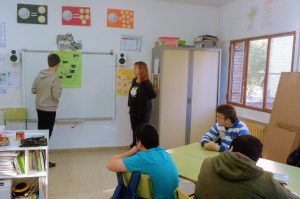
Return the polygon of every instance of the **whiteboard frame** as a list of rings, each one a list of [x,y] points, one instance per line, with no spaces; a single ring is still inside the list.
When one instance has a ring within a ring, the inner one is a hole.
[[[81,118],[72,118],[56,119],[56,122],[63,123],[65,123],[72,122],[70,123],[77,122],[91,121],[98,120],[115,120],[116,116],[116,98],[115,79],[115,72],[116,68],[114,64],[113,67],[113,79],[114,77],[113,84],[114,97],[113,108],[113,116],[111,117],[101,117]],[[26,80],[26,75],[24,70],[25,68],[25,64],[23,60],[21,58],[22,85],[22,95],[21,93],[22,99],[22,106],[26,107],[26,98],[25,94],[26,90],[26,83],[25,78]],[[108,52],[104,52],[84,51],[79,51],[83,54],[92,54],[105,55],[109,55],[113,56],[113,63],[115,63],[115,55],[113,50],[112,50]],[[28,52],[46,53],[50,53],[58,50],[43,50],[25,49],[21,49],[22,58],[25,57],[25,53]],[[37,119],[29,119],[26,121],[31,122],[37,122]]]

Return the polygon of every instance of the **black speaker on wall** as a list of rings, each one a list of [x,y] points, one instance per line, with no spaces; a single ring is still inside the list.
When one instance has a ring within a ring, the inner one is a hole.
[[[16,49],[12,49],[9,54],[9,61],[12,63],[19,63],[20,61],[20,54]]]
[[[124,53],[120,53],[118,57],[118,64],[121,65],[125,65],[126,63],[126,57]]]

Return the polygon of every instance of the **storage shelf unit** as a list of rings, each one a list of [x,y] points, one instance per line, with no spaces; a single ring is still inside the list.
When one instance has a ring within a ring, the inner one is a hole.
[[[3,179],[24,179],[25,183],[26,182],[26,178],[38,178],[39,188],[39,198],[42,199],[48,199],[48,146],[32,147],[19,147],[20,143],[20,142],[16,140],[15,131],[7,131],[6,135],[10,138],[11,142],[8,146],[1,146],[0,148],[0,152],[9,152],[13,151],[20,152],[24,152],[24,163],[25,173],[23,174],[12,174],[14,175],[4,173],[0,175],[0,180]],[[45,160],[44,158],[45,166],[45,171],[29,170],[29,152],[32,151],[37,151],[41,150],[45,151]],[[48,136],[48,130],[28,130],[24,131],[25,138],[32,137],[45,136],[49,141]]]

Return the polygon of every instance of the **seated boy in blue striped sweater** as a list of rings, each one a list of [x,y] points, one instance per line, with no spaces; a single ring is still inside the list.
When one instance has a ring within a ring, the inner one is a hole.
[[[217,107],[216,110],[217,115],[216,116],[217,123],[213,125],[209,131],[201,138],[200,142],[202,147],[204,147],[206,150],[223,152],[228,150],[230,146],[233,139],[241,135],[245,135],[249,134],[249,131],[245,123],[244,123],[237,118],[236,112],[233,106],[228,104],[224,104]],[[214,141],[218,141],[220,138],[220,145]]]

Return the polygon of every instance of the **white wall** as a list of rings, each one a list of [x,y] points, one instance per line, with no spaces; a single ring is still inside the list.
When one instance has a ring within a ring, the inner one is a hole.
[[[112,49],[118,52],[120,49],[120,36],[122,33],[139,35],[143,35],[142,51],[128,53],[129,65],[138,60],[144,60],[150,65],[152,47],[154,46],[154,41],[160,36],[178,36],[187,40],[189,44],[197,36],[203,34],[219,35],[219,20],[218,9],[213,7],[181,4],[148,0],[83,0],[53,0],[49,1],[35,0],[22,0],[22,3],[35,4],[48,4],[48,25],[17,24],[16,20],[17,0],[0,0],[0,22],[6,22],[6,48],[0,48],[0,54],[7,54],[9,50],[14,48],[21,49],[34,49],[51,50],[56,49],[56,35],[68,32],[72,32],[76,40],[82,40],[83,44],[83,50],[90,51],[107,51]],[[116,112],[116,120],[112,121],[93,121],[80,123],[56,124],[50,146],[51,149],[70,148],[80,148],[114,146],[123,146],[131,144],[131,132],[128,113],[127,101],[127,97],[117,97]],[[91,27],[65,26],[61,25],[61,5],[80,6],[87,6],[91,7]],[[129,9],[135,11],[135,16],[134,29],[106,28],[106,8]],[[21,88],[7,90],[7,95],[0,95],[0,107],[11,106],[18,106],[22,105]],[[20,70],[20,65],[11,65],[6,61],[5,68],[11,70]],[[30,123],[29,128],[36,129],[36,123]],[[0,121],[2,117],[0,114]]]
[[[291,31],[297,31],[296,42],[296,51],[294,63],[297,69],[299,54],[298,48],[299,44],[300,18],[300,0],[273,0],[272,6],[270,7],[271,11],[269,21],[265,14],[266,8],[264,5],[265,0],[237,0],[221,8],[221,37],[223,48],[222,60],[221,95],[222,102],[226,102],[226,98],[228,74],[228,64],[230,40],[241,39],[245,38]],[[268,124],[270,114],[237,107],[237,112],[239,116],[263,122]],[[248,16],[251,7],[256,8],[256,16],[253,22],[253,29],[248,28],[250,22]],[[269,24],[264,26],[264,23]]]

